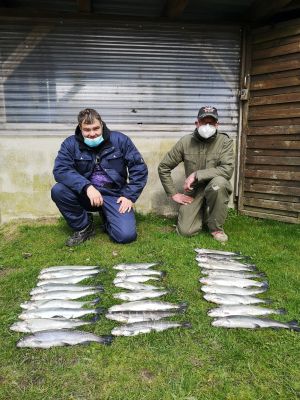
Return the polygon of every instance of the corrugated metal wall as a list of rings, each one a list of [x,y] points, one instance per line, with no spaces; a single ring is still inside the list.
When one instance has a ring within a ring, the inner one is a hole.
[[[300,20],[266,28],[253,31],[252,37],[250,98],[249,102],[248,125],[244,133],[241,182],[241,190],[239,208],[245,214],[258,217],[280,220],[289,222],[300,223]]]
[[[199,105],[216,105],[220,112],[222,129],[235,136],[237,132],[238,115],[237,92],[239,80],[240,30],[234,27],[165,24],[99,20],[81,21],[62,20],[58,21],[15,21],[2,19],[0,29],[2,82],[0,86],[1,133],[46,134],[66,134],[68,129],[75,124],[78,111],[85,107],[96,107],[110,127],[120,129],[129,134],[154,134],[160,136],[180,136],[191,130]]]

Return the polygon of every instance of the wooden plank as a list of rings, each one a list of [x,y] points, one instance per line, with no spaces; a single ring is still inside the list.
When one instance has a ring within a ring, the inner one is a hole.
[[[252,53],[260,50],[273,48],[283,46],[292,43],[298,42],[300,39],[300,35],[294,35],[286,37],[272,40],[270,40],[266,41],[252,45]]]
[[[248,170],[256,170],[258,169],[262,171],[270,171],[279,172],[277,171],[284,172],[288,171],[293,172],[300,172],[300,168],[299,166],[295,166],[277,165],[266,165],[262,164],[258,165],[248,164],[246,162],[246,166]]]
[[[294,19],[292,25],[290,20],[289,20],[274,27],[274,24],[263,27],[257,29],[252,32],[252,43],[254,44],[268,41],[286,37],[292,36],[300,34],[300,26],[299,19]]]
[[[256,169],[256,170],[245,169],[245,177],[256,178],[260,178],[267,179],[265,178],[276,180],[277,180],[300,181],[300,172],[282,171],[274,171],[260,170]]]
[[[249,127],[247,131],[247,135],[273,135],[271,136],[278,135],[292,135],[300,133],[300,125],[294,125],[284,126],[280,125],[282,126],[277,126],[257,127]]]
[[[244,204],[261,208],[272,209],[279,210],[296,212],[300,212],[300,203],[292,203],[279,201],[265,200],[266,199],[249,198],[248,197],[244,199]]]
[[[249,102],[249,106],[265,105],[270,104],[277,104],[293,102],[300,102],[300,92],[295,92],[297,93],[292,93],[276,95],[264,96],[258,96],[250,98]]]
[[[297,42],[284,45],[267,49],[255,50],[252,52],[252,56],[253,60],[263,59],[289,54],[298,53],[300,50],[300,37]]]
[[[267,120],[253,120],[249,121],[248,119],[248,123],[249,127],[258,127],[277,126],[282,126],[299,125],[300,123],[300,118],[289,118],[281,119],[271,118]]]
[[[278,186],[276,181],[276,184],[267,185],[258,183],[253,184],[246,181],[244,186],[245,190],[245,191],[259,193],[277,194],[281,195],[294,196],[300,196],[300,187],[296,188],[297,187],[290,187]]]
[[[249,115],[248,119],[251,120],[281,118],[300,117],[300,103],[289,103],[275,106],[271,105],[263,106],[249,106]]]
[[[259,185],[263,185],[267,186],[276,185],[279,187],[283,187],[286,189],[291,188],[291,189],[295,188],[296,189],[300,188],[300,181],[298,182],[294,181],[278,180],[274,183],[275,182],[269,179],[257,178],[245,178],[245,184],[250,185],[254,185],[258,184]]]
[[[169,0],[167,1],[166,10],[166,16],[169,18],[177,18],[181,15],[188,4],[189,0]]]
[[[257,61],[252,64],[251,74],[255,75],[281,71],[287,70],[298,69],[300,68],[300,58],[298,54],[293,54],[288,56],[274,57],[273,59],[269,59]]]
[[[251,156],[247,155],[246,159],[246,163],[250,164],[254,164],[279,165],[291,165],[295,166],[299,165],[300,167],[300,157],[283,157],[263,156]]]
[[[248,148],[247,151],[247,155],[250,156],[263,156],[282,157],[300,157],[300,150],[296,150],[284,149],[285,150],[277,149],[258,149]]]
[[[300,135],[298,134],[296,134],[292,135],[292,134],[288,136],[284,135],[277,135],[271,140],[281,141],[290,140],[295,141],[299,141],[300,139]],[[255,140],[255,137],[257,138],[256,140],[269,140],[271,139],[270,135],[268,135],[252,136],[251,138],[249,134],[249,139]],[[298,156],[298,155],[299,154],[295,155]]]
[[[297,85],[286,87],[281,87],[259,90],[252,90],[250,94],[250,99],[256,97],[266,96],[270,96],[277,95],[294,93],[298,92],[299,94],[300,90],[300,85]]]
[[[240,210],[240,214],[250,216],[252,217],[266,219],[275,220],[279,221],[284,222],[299,224],[299,220],[296,213],[294,216],[289,216],[274,214],[270,214],[264,213],[260,211],[257,211],[249,209],[243,209],[245,210]]]
[[[300,197],[298,196],[289,196],[287,195],[274,193],[274,194],[269,193],[255,192],[250,192],[245,189],[244,193],[244,197],[246,198],[261,199],[272,201],[280,201],[288,203],[300,203]]]
[[[278,0],[274,1],[264,0],[256,0],[251,4],[250,13],[250,17],[251,21],[255,21],[259,20],[263,18],[270,17],[274,15],[291,3],[291,0]]]
[[[300,85],[300,75],[298,71],[296,71],[295,76],[286,77],[275,79],[266,79],[266,75],[260,76],[258,77],[260,78],[255,80],[251,79],[250,90],[254,91],[257,90],[261,90],[277,88],[283,87],[298,86]]]

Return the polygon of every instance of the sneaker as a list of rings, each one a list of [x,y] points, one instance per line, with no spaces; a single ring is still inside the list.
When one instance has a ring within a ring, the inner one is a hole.
[[[215,232],[211,232],[211,234],[215,240],[220,241],[218,242],[224,243],[228,241],[228,237],[225,233],[224,231],[213,231]]]
[[[66,242],[66,246],[68,246],[70,247],[78,245],[89,239],[96,234],[94,229],[93,222],[91,221],[88,226],[80,231],[75,231],[72,236],[69,237]]]

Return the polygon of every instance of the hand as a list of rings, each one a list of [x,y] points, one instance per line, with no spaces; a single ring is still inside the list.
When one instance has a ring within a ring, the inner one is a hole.
[[[93,185],[89,186],[86,192],[87,195],[90,200],[91,206],[98,207],[102,205],[103,205],[103,198],[101,194]]]
[[[172,198],[176,203],[185,205],[190,204],[193,202],[194,198],[190,196],[185,195],[185,194],[178,193],[174,195],[173,194]]]
[[[192,187],[193,184],[196,180],[196,173],[194,172],[188,176],[188,179],[187,177],[184,183],[184,186],[183,187],[186,192],[186,190],[190,190],[194,189]]]
[[[125,197],[122,196],[118,198],[117,203],[119,204],[120,202],[119,212],[121,213],[130,212],[133,206],[133,202]]]

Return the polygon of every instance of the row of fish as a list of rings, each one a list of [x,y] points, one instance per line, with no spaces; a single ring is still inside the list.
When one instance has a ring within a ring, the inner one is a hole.
[[[197,254],[196,259],[203,276],[198,280],[202,284],[201,289],[204,293],[204,298],[208,301],[219,305],[219,307],[209,310],[208,315],[214,318],[212,325],[217,327],[236,328],[261,328],[288,329],[300,331],[297,321],[292,321],[285,323],[279,321],[258,317],[275,314],[285,314],[285,309],[273,309],[263,306],[272,302],[268,299],[263,299],[256,296],[267,291],[269,287],[268,283],[265,279],[265,274],[258,272],[256,266],[250,263],[248,258],[237,253],[205,249],[195,249]],[[263,281],[256,279],[264,279]]]
[[[37,286],[30,292],[31,300],[20,304],[23,311],[19,316],[20,321],[13,324],[10,329],[17,332],[32,333],[32,335],[26,336],[17,342],[17,347],[26,347],[45,348],[83,343],[95,342],[105,344],[110,344],[112,339],[112,335],[97,336],[91,333],[74,330],[79,327],[90,324],[92,321],[84,321],[79,318],[92,315],[96,317],[105,310],[101,308],[96,308],[100,300],[99,298],[89,301],[78,301],[76,300],[91,295],[97,295],[104,291],[102,286],[98,286],[78,285],[81,281],[95,276],[103,271],[96,266],[56,266],[43,269],[40,274]]]
[[[173,304],[168,302],[153,300],[169,293],[164,288],[144,283],[150,280],[158,281],[167,274],[163,271],[158,271],[150,268],[158,264],[154,263],[134,263],[132,264],[120,264],[113,267],[114,269],[119,271],[114,281],[116,287],[129,290],[129,292],[121,292],[114,294],[114,299],[124,300],[125,303],[115,305],[109,308],[106,317],[111,320],[120,321],[123,325],[113,328],[112,335],[117,336],[132,336],[153,331],[161,331],[172,328],[183,327],[190,327],[189,323],[183,323],[165,320],[165,318],[174,316],[184,312],[187,307],[186,303]]]

